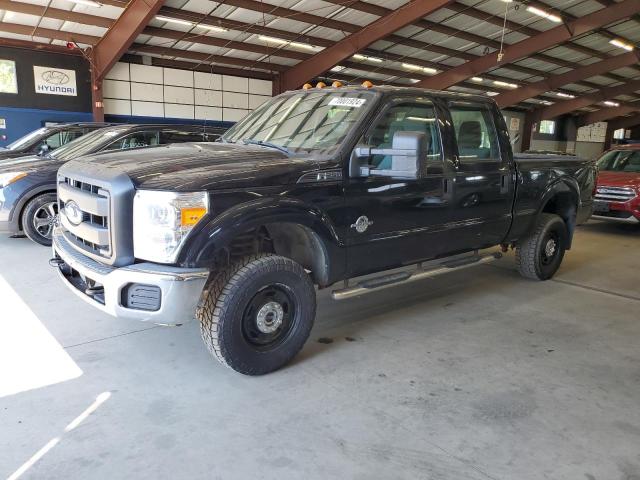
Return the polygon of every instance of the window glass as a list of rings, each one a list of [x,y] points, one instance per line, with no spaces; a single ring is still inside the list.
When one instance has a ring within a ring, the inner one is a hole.
[[[204,132],[191,131],[165,130],[161,132],[160,144],[166,144],[188,142],[199,142],[208,141]]]
[[[640,150],[615,150],[606,153],[598,162],[599,170],[604,171],[629,172],[636,173],[640,173]]]
[[[83,135],[83,131],[79,129],[60,131],[46,138],[44,142],[47,146],[49,150],[54,150],[63,145],[65,145],[73,140],[78,138]]]
[[[159,145],[159,131],[140,131],[125,136],[107,146],[103,151],[124,150],[134,148],[139,148]]]
[[[228,142],[257,141],[266,142],[295,151],[314,151],[329,154],[337,150],[353,127],[357,123],[373,104],[374,93],[347,90],[343,92],[311,90],[273,98],[265,103],[231,128],[222,138]]]
[[[556,121],[544,120],[540,122],[539,133],[548,134],[553,134],[555,133]]]
[[[396,132],[409,131],[416,131],[426,134],[427,154],[427,161],[441,161],[441,152],[435,112],[431,105],[413,104],[399,104],[389,108],[365,137],[365,144],[377,149],[392,148],[393,142],[393,137]],[[373,155],[370,163],[374,168],[385,169],[391,169],[392,155]]]
[[[491,113],[487,106],[460,102],[451,104],[450,109],[458,145],[459,155],[461,162],[472,162],[477,160],[486,161],[500,161],[500,154],[497,137]]]
[[[4,59],[0,59],[0,93],[18,94],[18,85],[16,71],[16,65],[14,61]]]

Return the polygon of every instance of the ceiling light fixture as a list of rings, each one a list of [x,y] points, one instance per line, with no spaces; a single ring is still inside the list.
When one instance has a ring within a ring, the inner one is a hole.
[[[576,98],[575,95],[573,95],[561,92],[556,92],[556,96],[564,98],[567,98],[572,99]]]
[[[608,106],[615,107],[619,107],[620,105],[619,103],[611,101],[604,101],[603,103]]]
[[[195,23],[185,20],[183,20],[175,18],[162,16],[155,16],[156,21],[157,20],[162,21],[169,23],[173,23],[188,26],[193,26],[194,24]],[[85,1],[87,0],[82,0]]]
[[[497,80],[496,79],[493,83],[494,85],[499,86],[511,88],[518,88],[518,85],[516,84],[506,82]]]
[[[230,31],[226,28],[218,26],[203,24],[198,24],[198,27],[200,27],[207,30],[218,32],[227,32]]]
[[[525,9],[529,12],[533,14],[541,17],[556,23],[560,23],[562,22],[562,18],[557,15],[552,14],[544,10],[531,6],[529,6]]]
[[[633,51],[635,47],[633,46],[635,45],[630,44],[619,39],[613,39],[609,41],[610,44],[623,49],[627,51]]]
[[[89,6],[98,8],[103,6],[102,4],[96,1],[90,0],[67,0],[73,3]]]
[[[353,57],[354,59],[364,61],[369,61],[377,63],[382,63],[383,61],[382,59],[375,57],[368,56],[360,54],[354,54]]]
[[[299,48],[310,50],[314,50],[317,48],[311,45],[298,42],[295,42],[275,37],[266,36],[260,35],[259,38],[261,40],[267,42],[275,43],[281,45],[286,45],[294,47]]]
[[[473,82],[480,83],[484,81],[484,79],[480,77],[472,77],[471,79]]]
[[[495,96],[499,95],[499,92],[492,91],[488,91],[487,90],[486,95],[491,96]]]
[[[336,65],[329,70],[332,72],[340,72],[344,70],[345,68],[345,67],[340,65]]]
[[[410,70],[417,71],[422,71],[429,74],[434,74],[438,73],[438,70],[428,67],[423,67],[418,65],[406,63],[402,63],[403,68]]]

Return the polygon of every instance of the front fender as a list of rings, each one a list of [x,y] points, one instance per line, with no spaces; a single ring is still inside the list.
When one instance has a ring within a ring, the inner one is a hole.
[[[301,225],[315,233],[322,242],[332,263],[343,256],[343,244],[333,223],[326,214],[317,208],[297,199],[268,197],[254,200],[237,205],[215,216],[208,215],[191,234],[182,249],[178,259],[178,264],[192,268],[210,267],[221,249],[225,248],[240,234],[261,226],[276,223],[289,223]]]

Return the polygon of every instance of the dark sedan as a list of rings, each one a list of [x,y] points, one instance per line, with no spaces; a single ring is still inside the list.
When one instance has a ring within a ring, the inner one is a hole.
[[[3,161],[0,165],[0,231],[15,235],[23,232],[32,240],[43,245],[50,245],[52,229],[57,213],[56,182],[56,174],[59,167],[68,161],[82,156],[110,151],[149,147],[174,143],[191,142],[207,142],[217,140],[226,129],[187,125],[114,125],[94,131],[48,154],[41,156],[29,156]]]
[[[38,155],[53,151],[62,146],[81,137],[86,134],[101,128],[111,125],[107,123],[88,123],[71,123],[45,127],[35,130],[13,142],[4,148],[0,147],[0,162],[5,159],[15,158],[27,155]]]

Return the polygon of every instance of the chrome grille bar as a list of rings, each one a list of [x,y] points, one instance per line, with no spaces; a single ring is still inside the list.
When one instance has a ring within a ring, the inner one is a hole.
[[[605,201],[620,202],[624,203],[638,196],[634,189],[626,187],[601,186],[596,189],[595,199]]]

